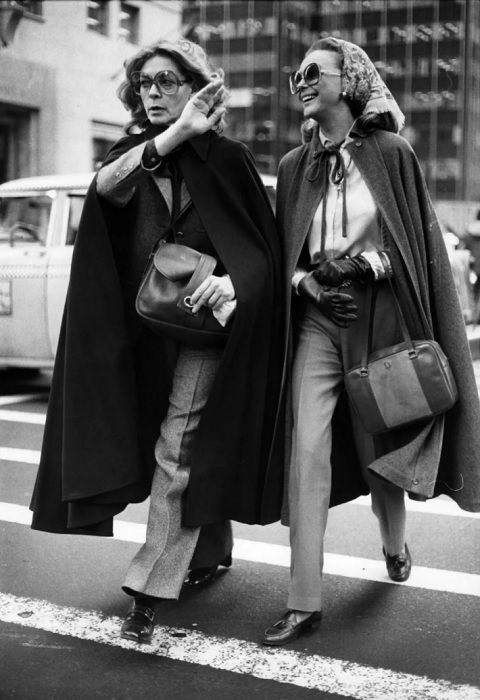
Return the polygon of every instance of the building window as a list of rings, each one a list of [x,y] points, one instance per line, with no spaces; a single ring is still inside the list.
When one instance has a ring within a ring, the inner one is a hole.
[[[108,152],[114,144],[123,134],[123,126],[110,123],[93,120],[91,126],[92,132],[92,164],[93,170],[98,170],[102,164]]]
[[[126,2],[121,2],[120,11],[120,24],[118,32],[120,37],[131,43],[138,44],[139,8],[133,6]]]
[[[88,0],[87,5],[87,26],[89,29],[104,35],[107,35],[108,15],[108,2],[105,0]]]
[[[41,16],[43,15],[43,4],[42,0],[17,0],[16,4],[21,6],[26,13]]]

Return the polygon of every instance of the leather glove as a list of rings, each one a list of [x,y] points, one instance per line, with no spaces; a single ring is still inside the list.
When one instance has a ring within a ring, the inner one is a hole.
[[[334,291],[325,291],[314,277],[314,272],[309,272],[300,281],[297,287],[299,295],[309,299],[314,302],[324,315],[339,327],[346,328],[358,318],[356,312],[358,309],[351,295]]]
[[[313,272],[315,279],[321,284],[332,287],[337,287],[346,279],[354,280],[373,279],[374,274],[369,262],[360,254],[352,258],[328,259],[321,261]]]

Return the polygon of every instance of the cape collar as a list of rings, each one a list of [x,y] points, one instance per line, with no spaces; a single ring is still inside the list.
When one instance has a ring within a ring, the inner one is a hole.
[[[327,139],[325,144],[325,137],[322,138],[322,136],[317,128],[313,133],[310,142],[310,159],[318,157],[319,152],[323,151],[329,143]],[[355,121],[347,134],[345,146],[353,140],[360,138],[365,138],[368,134]]]

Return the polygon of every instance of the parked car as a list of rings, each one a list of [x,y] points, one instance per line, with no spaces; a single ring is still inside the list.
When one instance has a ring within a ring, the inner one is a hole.
[[[0,185],[0,367],[49,368],[53,366],[68,283],[74,241],[77,233],[85,195],[94,173],[34,177],[15,180]],[[275,176],[262,176],[272,204],[275,196]]]

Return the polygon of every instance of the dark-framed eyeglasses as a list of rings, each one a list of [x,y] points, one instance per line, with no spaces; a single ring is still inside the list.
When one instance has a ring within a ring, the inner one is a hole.
[[[169,70],[159,71],[153,78],[147,74],[140,71],[133,72],[131,78],[131,84],[135,93],[140,96],[149,92],[154,83],[156,87],[162,94],[171,95],[175,95],[178,91],[179,87],[184,84],[190,82],[190,80],[180,80],[173,71]]]
[[[340,77],[342,73],[324,70],[322,67],[315,63],[309,63],[302,72],[298,70],[291,73],[289,77],[289,84],[291,93],[294,95],[298,93],[300,89],[302,81],[308,86],[313,86],[319,83],[323,75],[337,76]]]

